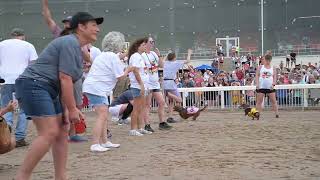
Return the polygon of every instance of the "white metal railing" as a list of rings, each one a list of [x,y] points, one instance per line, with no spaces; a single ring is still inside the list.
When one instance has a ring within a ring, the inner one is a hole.
[[[182,105],[185,107],[194,105],[200,107],[207,105],[208,109],[217,110],[227,110],[238,109],[239,105],[243,103],[243,101],[251,106],[256,106],[256,86],[221,86],[219,87],[211,87],[189,88],[179,88],[178,90],[181,94],[183,101]],[[320,108],[320,84],[296,84],[292,85],[277,85],[275,86],[277,98],[277,102],[280,109],[289,109],[298,108],[302,109],[310,107]],[[271,107],[271,102],[267,96],[264,101],[264,107]],[[153,98],[151,110],[155,111],[157,108],[157,103]],[[84,112],[89,112],[94,110],[90,107],[85,107],[81,110]],[[109,99],[112,101],[112,98]]]
[[[201,107],[208,105],[208,109],[237,109],[243,101],[251,106],[256,106],[256,86],[222,86],[220,87],[212,87],[190,88],[180,88],[178,89],[181,94],[183,101],[182,105],[185,107],[194,105]],[[284,109],[300,108],[303,109],[309,107],[315,107],[320,108],[320,84],[296,84],[292,85],[279,85],[275,86],[277,98],[277,102],[279,106],[279,108]],[[268,97],[264,98],[264,107],[270,107],[271,103]],[[154,100],[152,104],[152,109],[154,110],[158,107]]]

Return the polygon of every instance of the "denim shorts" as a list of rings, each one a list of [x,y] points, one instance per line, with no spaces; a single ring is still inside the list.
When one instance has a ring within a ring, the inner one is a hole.
[[[136,98],[141,96],[141,90],[136,88],[130,88],[130,92],[131,92],[133,98]],[[148,95],[148,91],[146,89],[145,92],[144,96],[147,96]]]
[[[18,101],[20,106],[24,111],[29,120],[31,117],[39,117],[56,116],[62,114],[62,109],[60,100],[59,93],[60,92],[58,88],[53,86],[46,82],[26,78],[24,79],[18,79],[15,81],[16,89],[16,97]]]
[[[89,101],[89,105],[93,107],[98,106],[104,105],[109,106],[109,102],[107,97],[101,96],[96,95],[88,93],[85,93],[85,94],[87,97]]]

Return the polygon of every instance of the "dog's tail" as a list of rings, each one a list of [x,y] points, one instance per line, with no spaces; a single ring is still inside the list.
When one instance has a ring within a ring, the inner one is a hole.
[[[205,105],[202,109],[199,110],[199,112],[204,111],[208,106],[209,105]]]
[[[180,106],[174,106],[173,110],[179,112],[181,111],[182,107]]]
[[[251,107],[247,104],[244,103],[242,104],[237,108],[241,109],[245,109]]]

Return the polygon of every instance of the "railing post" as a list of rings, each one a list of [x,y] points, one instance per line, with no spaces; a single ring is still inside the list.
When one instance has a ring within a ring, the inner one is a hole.
[[[225,107],[224,93],[223,89],[221,92],[220,103],[221,101],[221,109],[224,109]]]
[[[304,106],[302,107],[308,107],[308,89],[302,89],[304,90],[304,94],[303,92],[304,96],[303,95],[304,98]]]
[[[183,91],[182,103],[183,107],[186,107],[186,96],[188,92]]]

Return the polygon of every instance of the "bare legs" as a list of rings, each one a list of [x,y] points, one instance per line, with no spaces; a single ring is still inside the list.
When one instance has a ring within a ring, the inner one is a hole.
[[[26,180],[30,179],[32,171],[47,152],[52,148],[52,153],[54,162],[55,172],[55,180],[67,180],[66,173],[67,151],[68,150],[67,143],[68,132],[63,128],[62,120],[62,116],[54,116],[52,117],[44,117],[32,118],[37,130],[38,136],[34,140],[31,145],[21,166],[18,171],[16,178],[18,180]]]

